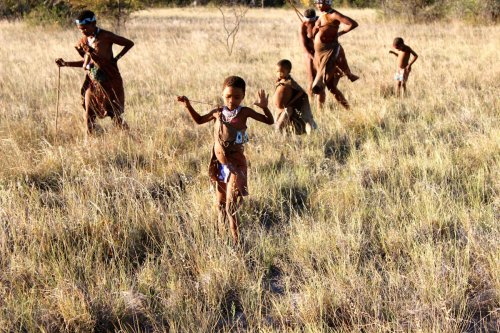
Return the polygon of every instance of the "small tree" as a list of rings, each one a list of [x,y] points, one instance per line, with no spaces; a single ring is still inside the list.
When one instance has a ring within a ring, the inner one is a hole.
[[[220,12],[222,16],[222,20],[225,36],[222,42],[229,56],[231,56],[233,52],[236,40],[240,27],[242,21],[248,11],[248,7],[243,6],[236,3],[232,3],[229,7],[222,7],[221,5],[217,5],[217,8]]]

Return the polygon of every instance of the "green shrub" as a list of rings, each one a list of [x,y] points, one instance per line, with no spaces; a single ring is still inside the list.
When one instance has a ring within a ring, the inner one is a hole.
[[[403,0],[381,0],[380,5],[385,16],[390,17],[399,17],[411,22],[427,21],[445,18],[454,18],[463,19],[476,22],[485,23],[494,23],[498,22],[500,10],[500,1],[496,0],[415,0],[411,1]]]
[[[126,20],[132,11],[137,10],[143,7],[144,0],[92,0],[94,1],[83,0],[3,0],[0,6],[0,18],[13,19],[26,18],[31,22],[37,24],[54,24],[66,25],[72,23],[78,12],[83,9],[89,9],[94,11],[100,19],[111,20],[115,25],[119,25]]]

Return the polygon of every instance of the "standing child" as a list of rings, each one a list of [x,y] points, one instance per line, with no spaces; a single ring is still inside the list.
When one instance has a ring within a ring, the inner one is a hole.
[[[393,42],[393,47],[397,52],[390,50],[389,53],[397,56],[397,70],[395,74],[396,86],[396,94],[398,97],[402,96],[406,94],[406,83],[410,74],[413,63],[417,60],[418,56],[408,45],[406,45],[401,37],[396,37]],[[413,55],[413,58],[410,62],[410,56]],[[401,94],[401,87],[403,90]]]
[[[274,97],[275,106],[279,109],[276,118],[276,130],[281,131],[290,125],[296,134],[301,134],[305,133],[310,134],[312,130],[318,128],[313,118],[307,93],[304,90],[290,75],[292,65],[289,60],[283,59],[278,62],[276,66],[276,70],[278,77],[276,83],[276,89]]]
[[[187,110],[195,122],[199,125],[214,121],[214,142],[209,169],[209,175],[216,188],[216,197],[218,206],[218,218],[219,226],[228,220],[235,246],[239,241],[237,210],[241,204],[242,197],[248,195],[247,178],[247,165],[243,146],[248,140],[246,132],[247,122],[249,118],[271,125],[275,122],[268,106],[268,97],[262,89],[258,93],[259,100],[253,104],[263,109],[264,114],[259,113],[250,108],[240,105],[245,97],[246,83],[242,78],[237,76],[231,76],[226,78],[223,84],[223,99],[226,105],[221,108],[217,108],[202,116],[193,109],[187,96],[178,96],[177,100],[185,105]]]

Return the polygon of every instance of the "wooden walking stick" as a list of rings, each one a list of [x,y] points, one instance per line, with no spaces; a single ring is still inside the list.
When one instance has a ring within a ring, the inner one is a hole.
[[[62,67],[58,66],[58,74],[57,93],[56,111],[55,126],[55,142],[57,142],[58,130],[58,117],[59,109],[60,91],[60,84],[61,68]]]
[[[289,3],[294,10],[298,17],[301,22],[304,22],[304,16],[297,8],[292,1],[293,0],[288,0]]]

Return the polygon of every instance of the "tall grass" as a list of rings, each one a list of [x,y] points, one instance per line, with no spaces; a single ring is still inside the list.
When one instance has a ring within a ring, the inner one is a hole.
[[[441,23],[408,26],[378,21],[373,10],[345,11],[360,23],[360,27],[341,39],[354,72],[363,76],[358,83],[341,82],[341,88],[353,106],[351,112],[340,109],[329,96],[326,110],[314,113],[320,129],[310,137],[282,137],[265,124],[249,123],[251,139],[246,151],[250,164],[250,196],[241,210],[242,247],[232,248],[229,233],[220,235],[216,226],[216,213],[207,175],[212,126],[196,127],[172,95],[182,93],[197,101],[217,101],[225,75],[242,75],[248,82],[246,104],[250,106],[259,87],[273,93],[274,65],[281,57],[293,60],[293,76],[305,87],[305,71],[297,36],[298,22],[292,12],[283,10],[251,10],[244,21],[233,57],[228,57],[221,43],[222,25],[216,9],[153,10],[135,15],[122,34],[136,41],[136,47],[119,62],[126,86],[126,118],[132,129],[132,137],[114,130],[109,120],[102,121],[103,134],[86,139],[79,93],[83,73],[78,69],[63,68],[59,133],[54,132],[57,69],[54,58],[77,59],[73,46],[79,37],[77,31],[35,29],[20,23],[0,22],[0,296],[0,328],[6,332],[172,331],[359,332],[415,331],[428,332],[495,331],[499,328],[500,206],[499,50],[500,29]],[[387,50],[395,36],[401,36],[420,55],[408,84],[411,95],[402,102],[387,94],[395,65]]]

